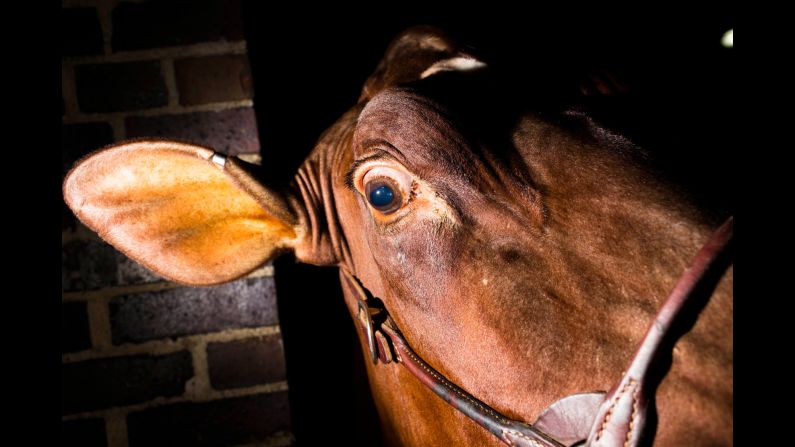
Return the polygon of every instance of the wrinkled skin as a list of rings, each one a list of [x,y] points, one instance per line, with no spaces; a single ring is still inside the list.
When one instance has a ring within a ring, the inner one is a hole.
[[[578,113],[557,117],[511,109],[495,110],[488,69],[451,66],[434,73],[425,72],[433,64],[462,54],[452,41],[438,33],[416,28],[397,39],[365,86],[360,101],[326,131],[295,177],[291,190],[283,193],[286,221],[296,231],[275,248],[293,251],[301,262],[346,268],[383,302],[415,351],[449,379],[508,417],[529,422],[554,401],[574,393],[609,389],[620,377],[657,310],[687,264],[722,218],[697,207],[685,192],[660,177],[634,145]],[[727,271],[693,330],[676,345],[671,369],[657,393],[658,423],[655,445],[732,445],[732,271]],[[502,445],[499,440],[443,402],[400,366],[366,363],[370,383],[388,445]],[[381,213],[367,202],[366,182],[385,177],[403,194],[402,205],[393,213]],[[346,302],[353,315],[355,298],[346,290]],[[168,276],[152,261],[145,265]]]

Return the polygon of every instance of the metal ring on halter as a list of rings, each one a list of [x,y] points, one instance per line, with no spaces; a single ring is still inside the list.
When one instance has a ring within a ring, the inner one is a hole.
[[[360,323],[363,327],[371,359],[375,365],[377,363],[378,359],[375,341],[375,337],[372,319],[367,303],[359,298],[358,300],[358,305],[357,316]]]

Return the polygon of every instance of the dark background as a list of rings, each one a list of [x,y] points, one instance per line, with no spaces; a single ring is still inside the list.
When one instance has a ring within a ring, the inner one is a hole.
[[[243,1],[244,26],[255,87],[255,103],[265,171],[275,182],[287,183],[322,132],[356,101],[365,78],[373,71],[390,40],[403,29],[416,24],[434,24],[459,37],[507,81],[543,92],[548,100],[572,101],[568,88],[605,69],[622,77],[631,87],[631,93],[614,99],[586,98],[586,103],[604,106],[606,121],[621,127],[640,145],[664,148],[657,159],[662,166],[677,168],[673,176],[700,189],[697,199],[710,202],[723,212],[732,212],[732,166],[735,135],[735,99],[734,51],[720,46],[720,37],[734,25],[730,6],[698,9],[670,6],[646,9],[567,6],[551,8],[528,2],[522,10],[493,8],[490,3],[450,7],[405,4],[384,4],[375,10],[292,4],[275,9],[256,1]],[[299,445],[315,445],[341,439],[348,445],[374,445],[378,435],[377,418],[367,388],[355,332],[341,297],[336,270],[297,264],[287,255],[276,262],[276,277],[290,391],[293,430]]]

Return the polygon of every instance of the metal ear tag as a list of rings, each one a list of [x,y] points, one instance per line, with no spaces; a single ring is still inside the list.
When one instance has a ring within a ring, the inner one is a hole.
[[[225,155],[217,153],[214,153],[211,159],[212,162],[218,166],[222,168],[225,166],[226,161],[227,157]]]

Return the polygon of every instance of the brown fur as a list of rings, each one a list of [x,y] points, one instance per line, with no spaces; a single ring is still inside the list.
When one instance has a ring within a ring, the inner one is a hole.
[[[716,223],[691,204],[688,197],[655,176],[629,147],[599,145],[603,138],[581,138],[566,129],[525,114],[513,130],[514,157],[507,159],[467,139],[447,117],[445,107],[411,89],[387,86],[359,105],[334,126],[307,161],[307,166],[329,166],[329,177],[315,179],[333,192],[333,201],[314,211],[336,221],[341,248],[334,249],[338,261],[357,274],[384,302],[414,348],[435,367],[460,386],[510,417],[530,422],[553,401],[573,393],[607,389],[619,379],[658,308]],[[693,331],[676,346],[673,369],[660,387],[658,445],[730,445],[732,441],[732,307],[730,270]],[[499,445],[498,440],[451,408],[399,367],[367,365],[377,406],[395,445]],[[410,203],[412,211],[395,223],[387,223],[369,209],[363,196],[346,187],[345,176],[353,161],[371,155],[373,139],[390,143],[403,166],[430,185],[429,192],[441,195],[453,211],[452,222],[428,217],[427,204]],[[304,261],[313,262],[312,255],[303,254]]]
[[[249,270],[248,260],[274,256],[278,248],[292,247],[301,262],[344,267],[355,273],[385,305],[417,353],[456,384],[509,417],[529,422],[554,401],[574,393],[608,389],[619,379],[655,313],[685,267],[717,223],[674,186],[661,179],[631,144],[594,126],[589,133],[530,113],[518,115],[509,128],[489,127],[457,107],[469,98],[467,89],[447,91],[435,88],[475,74],[442,73],[414,83],[429,64],[461,54],[450,39],[425,28],[411,30],[396,40],[362,92],[361,100],[323,135],[297,175],[285,203],[270,191],[242,188],[257,198],[265,224],[259,237],[272,245],[253,254],[243,253],[220,260],[229,264],[211,278],[230,278]],[[673,367],[658,391],[659,424],[657,445],[732,445],[732,272],[726,274],[693,330],[682,339],[673,353]],[[496,438],[446,404],[398,365],[368,365],[369,380],[389,445],[501,445]],[[361,160],[379,154],[381,164],[411,173],[413,180],[410,202],[392,216],[381,215],[369,206],[357,184]],[[154,241],[149,251],[127,250],[130,255],[165,274],[171,273],[157,264],[170,245]],[[150,238],[169,224],[150,218],[147,231],[124,237]],[[104,197],[95,184],[84,184],[81,195]],[[70,206],[80,209],[85,198],[71,198]],[[129,193],[136,197],[153,191],[149,188]],[[477,112],[486,118],[494,111],[481,108]],[[110,228],[90,224],[107,235]],[[354,297],[346,296],[352,314]]]

